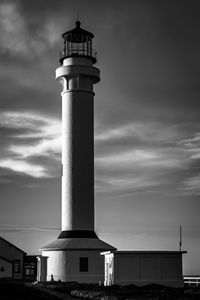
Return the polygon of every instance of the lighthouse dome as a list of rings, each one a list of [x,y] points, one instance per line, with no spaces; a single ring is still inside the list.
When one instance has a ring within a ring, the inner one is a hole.
[[[94,64],[96,61],[96,51],[93,49],[92,44],[92,40],[94,36],[92,33],[81,28],[81,24],[80,21],[76,21],[76,27],[73,29],[62,34],[62,36],[64,40],[64,46],[63,50],[60,51],[60,63],[63,64],[63,60],[66,58],[70,57],[79,56],[89,58]]]
[[[73,43],[84,43],[93,39],[94,35],[91,33],[85,30],[80,27],[81,24],[80,21],[76,21],[76,27],[73,29],[62,34],[62,37],[67,41]]]

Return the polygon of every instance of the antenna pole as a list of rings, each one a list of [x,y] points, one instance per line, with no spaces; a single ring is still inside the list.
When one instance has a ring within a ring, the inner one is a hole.
[[[180,236],[179,245],[179,251],[183,250],[182,249],[182,228],[180,225],[180,234],[179,238]]]

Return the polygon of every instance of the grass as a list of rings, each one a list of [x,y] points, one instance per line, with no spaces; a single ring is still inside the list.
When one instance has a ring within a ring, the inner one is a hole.
[[[196,300],[200,299],[200,287],[196,287],[174,288],[165,287],[160,285],[153,284],[142,287],[138,287],[134,285],[122,286],[117,285],[108,287],[100,286],[93,284],[81,284],[74,282],[67,283],[59,282],[39,283],[33,286],[39,287],[36,289],[33,287],[27,286],[22,282],[18,281],[6,280],[0,280],[0,300],[58,300],[59,298],[55,296],[37,289],[40,288],[47,288],[51,290],[57,291],[66,295],[70,295],[74,297],[79,298],[82,300]]]
[[[118,285],[105,287],[92,284],[88,284],[70,283],[55,282],[51,283],[39,283],[38,285],[67,294],[82,300],[196,300],[200,299],[200,287],[196,287],[174,288],[166,287],[161,285],[151,284],[146,286],[140,287],[134,285],[122,286]]]

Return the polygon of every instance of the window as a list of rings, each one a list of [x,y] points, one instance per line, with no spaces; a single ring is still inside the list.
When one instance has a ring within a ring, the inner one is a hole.
[[[4,272],[5,270],[3,264],[0,269],[1,272]]]
[[[35,263],[25,263],[25,267],[24,265],[25,271],[25,275],[27,276],[31,276],[35,275],[36,270],[36,266]]]
[[[12,269],[14,269],[14,273],[20,273],[20,260],[14,260],[13,264],[14,268]]]
[[[34,275],[34,269],[27,269],[29,268],[25,269],[25,275],[28,276]]]
[[[88,272],[88,257],[80,257],[79,262],[79,271],[82,272]]]

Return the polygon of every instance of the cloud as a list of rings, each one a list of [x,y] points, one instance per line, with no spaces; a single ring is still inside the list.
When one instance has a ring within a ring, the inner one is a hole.
[[[55,45],[56,41],[58,40],[59,36],[55,30],[56,26],[48,19],[43,20],[37,16],[36,20],[29,19],[25,17],[19,3],[11,1],[3,1],[0,5],[0,49],[3,53],[8,51],[11,55],[19,55],[28,58],[32,58],[40,55],[44,52],[51,46]],[[33,26],[36,30],[32,31]]]
[[[54,118],[36,113],[37,112],[15,112],[9,111],[0,113],[0,131],[6,130],[7,139],[2,139],[2,149],[0,159],[0,167],[9,169],[14,172],[26,174],[32,177],[40,178],[43,177],[51,177],[55,176],[54,169],[54,165],[53,161],[57,161],[60,159],[61,147],[61,122]]]
[[[190,158],[196,160],[196,159],[200,159],[200,132],[196,132],[192,135],[193,136],[182,140],[178,143],[183,146],[185,150],[190,156]]]
[[[136,193],[140,190],[151,192],[153,188],[158,188],[162,186],[167,186],[172,181],[171,174],[185,168],[182,163],[181,154],[171,149],[150,149],[147,147],[144,149],[134,149],[111,154],[105,154],[96,158],[97,174],[96,187],[96,191],[100,192],[111,191],[113,192],[120,191]]]
[[[136,175],[135,173],[131,174],[129,173],[125,174],[121,174],[119,169],[119,174],[115,174],[101,175],[97,177],[95,188],[96,192],[110,192],[114,193],[119,191],[125,193],[131,194],[138,193],[139,190],[142,190],[146,192],[151,190],[151,189],[159,186],[165,183],[160,179],[156,178],[156,175],[152,176],[152,174],[141,174],[141,173]]]
[[[52,232],[60,230],[60,228],[53,228],[47,227],[49,228],[35,227],[30,227],[29,225],[29,227],[16,224],[0,224],[0,232],[22,232],[37,231],[35,232],[39,231],[46,232],[48,231]]]
[[[55,159],[57,157],[56,154],[60,153],[61,147],[61,137],[57,137],[59,138],[54,138],[44,139],[38,143],[35,143],[35,145],[30,145],[32,146],[27,145],[15,146],[17,145],[12,145],[7,149],[10,151],[19,156],[23,158],[26,158],[32,156],[45,156],[54,155]]]
[[[171,155],[170,150],[167,153],[167,148],[165,152],[163,150],[155,149],[154,150],[150,149],[133,149],[131,150],[126,151],[119,153],[117,153],[101,157],[96,158],[97,165],[98,164],[105,166],[111,166],[115,167],[116,165],[121,168],[125,168],[142,167],[151,167],[158,168],[162,167],[169,168],[175,168],[180,167],[182,163],[180,159],[178,157]]]
[[[180,139],[184,139],[188,132],[192,131],[192,135],[194,130],[194,126],[182,124],[183,123],[177,124],[173,124],[169,126],[169,124],[164,122],[158,121],[138,121],[134,122],[129,122],[124,124],[120,124],[114,127],[104,127],[99,124],[95,124],[95,142],[98,146],[104,143],[127,143],[128,139],[133,144],[146,144],[161,145],[175,146]]]
[[[185,127],[177,126],[173,126],[167,127],[163,124],[155,123],[133,122],[116,127],[106,128],[96,125],[95,142],[97,143],[95,159],[96,173],[96,191],[124,190],[125,191],[143,189],[148,189],[165,185],[173,181],[172,173],[183,173],[190,168],[192,163],[198,154],[197,150],[199,146],[199,134],[195,132],[188,134]],[[57,176],[58,172],[54,170],[59,167],[59,162],[61,154],[61,121],[55,118],[34,112],[26,111],[22,112],[6,111],[0,113],[0,130],[6,130],[6,138],[4,143],[2,139],[2,146],[0,160],[0,167],[8,169],[16,173],[21,173],[26,174],[32,177],[45,178]],[[185,180],[184,174],[180,177]]]
[[[44,118],[38,114],[37,114],[33,112],[24,112],[10,111],[0,112],[0,125],[1,127],[10,128],[18,128],[35,130],[40,132],[40,126],[44,121],[45,123],[45,118]]]
[[[184,182],[184,190],[190,193],[190,194],[199,195],[200,195],[200,174],[197,174],[199,175],[186,179]]]
[[[167,190],[170,185],[173,190],[177,192],[185,179],[185,174],[190,174],[194,158],[197,158],[198,153],[196,152],[198,148],[197,141],[199,141],[196,124],[172,124],[169,126],[163,122],[131,122],[120,126],[107,129],[96,125],[96,133],[95,141],[97,145],[96,150],[96,191],[100,192],[113,191],[123,191],[126,193],[136,193],[139,191],[151,192],[153,189],[159,191],[160,188]],[[186,145],[189,141],[194,144],[190,148]]]
[[[15,132],[14,135],[12,132],[11,136],[16,143],[8,146],[8,150],[22,157],[38,156],[39,155],[43,156],[50,155],[50,153],[59,154],[61,151],[61,123],[59,120],[36,113],[32,112],[14,112],[10,111],[0,113],[0,128],[15,129],[21,129],[22,133]],[[16,144],[20,142],[20,145]]]
[[[8,159],[3,159],[5,160],[0,160],[0,167],[3,168],[9,169],[13,171],[23,173],[36,178],[46,177],[50,177],[49,176],[46,172],[46,169],[42,166],[34,164],[29,163],[25,161],[20,160]]]
[[[99,128],[96,124],[96,129],[95,142],[99,143],[100,142],[108,141],[119,140],[123,138],[133,137],[138,138],[143,141],[148,141],[153,135],[155,138],[155,133],[156,135],[160,132],[157,129],[156,124],[150,123],[152,124],[148,124],[148,127],[145,123],[137,122],[130,122],[132,123],[123,124],[119,126],[108,128],[101,128],[99,125]]]

